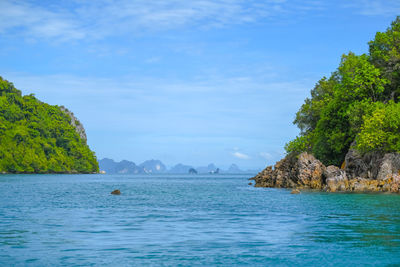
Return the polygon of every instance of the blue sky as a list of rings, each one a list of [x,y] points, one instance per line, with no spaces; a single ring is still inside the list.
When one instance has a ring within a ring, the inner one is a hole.
[[[223,168],[235,163],[244,168],[262,168],[280,159],[284,154],[283,145],[299,133],[292,123],[296,112],[316,82],[323,76],[327,76],[337,68],[341,55],[350,51],[360,54],[368,51],[367,42],[373,38],[376,31],[384,31],[400,12],[400,2],[389,0],[320,1],[316,0],[269,0],[265,1],[233,0],[170,0],[28,1],[0,0],[0,75],[13,83],[26,94],[33,93],[40,99],[51,104],[63,105],[72,110],[85,126],[89,144],[99,158],[108,157],[117,160],[127,159],[139,163],[147,159],[160,159],[169,166],[180,163],[198,166],[213,162]]]

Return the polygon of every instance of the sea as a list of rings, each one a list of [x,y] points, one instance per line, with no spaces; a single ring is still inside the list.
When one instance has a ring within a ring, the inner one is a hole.
[[[400,194],[358,194],[303,191],[299,194],[292,194],[288,189],[258,188],[248,185],[251,174],[225,175],[109,175],[94,174],[90,175],[0,175],[0,266],[400,266]],[[121,195],[109,194],[115,189],[120,189]]]

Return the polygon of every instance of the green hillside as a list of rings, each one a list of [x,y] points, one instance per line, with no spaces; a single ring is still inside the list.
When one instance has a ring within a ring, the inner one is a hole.
[[[351,52],[343,56],[338,69],[328,78],[322,78],[311,92],[311,98],[306,99],[296,116],[294,123],[301,129],[301,135],[286,145],[287,152],[301,152],[306,151],[312,153],[326,165],[333,164],[339,166],[343,161],[348,150],[352,146],[363,154],[371,151],[380,152],[400,152],[400,18],[399,16],[385,32],[378,32],[373,40],[369,42],[369,54],[357,55]]]
[[[5,80],[0,77],[0,172],[13,173],[87,173],[98,172],[98,164],[94,152],[90,150],[83,135],[76,129],[80,122],[74,120],[62,107],[50,105],[42,102],[37,99],[32,95],[28,95],[22,96],[21,92],[14,87],[13,84]]]

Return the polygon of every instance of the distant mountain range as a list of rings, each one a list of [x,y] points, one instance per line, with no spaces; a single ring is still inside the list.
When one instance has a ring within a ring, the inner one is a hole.
[[[207,166],[201,166],[196,168],[190,165],[178,164],[169,169],[159,160],[148,160],[138,165],[133,162],[125,160],[119,161],[121,162],[116,162],[111,159],[105,158],[99,161],[99,166],[101,171],[104,171],[109,174],[158,174],[162,173],[181,174],[195,173],[196,172],[199,174],[208,174],[229,173],[233,174],[246,173],[255,173],[259,170],[249,170],[245,171],[240,169],[236,164],[232,164],[227,170],[223,170],[219,168],[214,164],[210,164]]]

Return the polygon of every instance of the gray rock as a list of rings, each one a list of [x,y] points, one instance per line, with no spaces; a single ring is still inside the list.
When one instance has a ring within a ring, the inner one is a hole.
[[[265,187],[302,188],[321,189],[323,184],[323,174],[325,167],[323,164],[312,155],[305,152],[297,156],[292,154],[287,155],[284,159],[276,163],[273,170],[271,165],[251,179],[256,181],[255,187]]]
[[[376,179],[381,180],[386,180],[391,178],[395,175],[399,175],[400,165],[400,154],[398,153],[388,153],[384,155],[384,156],[379,167],[378,173]]]
[[[87,142],[87,138],[84,127],[83,126],[80,122],[74,115],[74,114],[65,107],[64,106],[60,106],[61,111],[62,111],[67,115],[70,117],[70,124],[74,127],[76,131],[79,135],[82,140],[84,140],[84,142]]]
[[[326,184],[324,188],[326,191],[332,192],[341,191],[345,191],[347,188],[348,179],[347,181],[346,171],[342,170],[335,166],[331,165],[326,168],[324,172],[325,180],[325,184]]]
[[[367,177],[368,175],[368,163],[366,162],[358,151],[352,148],[348,151],[348,152],[345,157],[345,171],[348,176],[349,177],[353,178],[358,177]],[[352,147],[356,144],[353,142]]]
[[[385,180],[390,178],[400,170],[400,153],[388,153],[384,154],[378,151],[366,153],[367,154],[362,155],[354,149],[352,147],[346,155],[345,160],[345,169],[348,179],[360,177],[367,179],[372,179]]]

